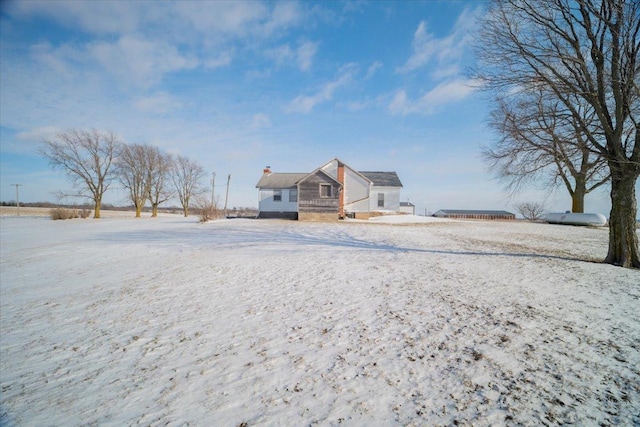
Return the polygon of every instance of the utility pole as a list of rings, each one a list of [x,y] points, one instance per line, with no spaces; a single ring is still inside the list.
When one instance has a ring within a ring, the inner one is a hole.
[[[216,174],[214,171],[212,174],[212,185],[211,204],[211,205],[212,210],[215,206],[215,180]]]
[[[19,205],[19,187],[23,185],[21,184],[12,184],[10,185],[15,186],[16,190],[16,202],[17,212],[17,216],[20,216]]]
[[[228,177],[226,189],[226,193],[224,209],[224,213],[225,219],[227,216],[227,206],[229,190],[229,185],[231,177],[231,174],[229,174]]]

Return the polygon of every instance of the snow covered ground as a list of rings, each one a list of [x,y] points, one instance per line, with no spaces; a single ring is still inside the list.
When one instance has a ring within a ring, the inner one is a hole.
[[[400,425],[639,425],[640,419],[640,272],[591,262],[605,258],[608,230],[520,222],[434,221],[415,224],[385,224],[383,220],[326,224],[257,220],[225,220],[198,225],[197,219],[166,216],[154,219],[112,218],[60,221],[31,217],[0,217],[1,266],[0,275],[0,422],[3,426],[100,425],[304,426],[311,425],[387,426]]]

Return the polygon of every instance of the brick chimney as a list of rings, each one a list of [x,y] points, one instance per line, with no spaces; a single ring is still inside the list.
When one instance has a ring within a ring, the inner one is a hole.
[[[266,175],[271,173],[271,171],[270,166],[266,166],[263,170],[263,174],[265,174]]]

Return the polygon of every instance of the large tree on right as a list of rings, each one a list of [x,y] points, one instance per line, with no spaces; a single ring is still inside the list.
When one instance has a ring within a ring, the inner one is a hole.
[[[640,268],[640,256],[636,231],[637,203],[635,188],[640,172],[640,5],[637,0],[493,0],[480,24],[480,45],[478,51],[481,66],[479,76],[485,87],[494,92],[496,103],[519,98],[530,99],[532,93],[544,92],[545,96],[562,105],[563,114],[569,113],[573,122],[591,151],[600,155],[607,165],[610,178],[612,208],[609,217],[609,247],[605,262],[626,267]]]

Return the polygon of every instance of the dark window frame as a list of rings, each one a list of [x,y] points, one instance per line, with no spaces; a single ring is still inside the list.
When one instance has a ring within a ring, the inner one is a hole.
[[[319,184],[319,194],[321,198],[329,198],[333,197],[333,186],[330,184]],[[328,189],[328,191],[323,192],[323,189]]]

